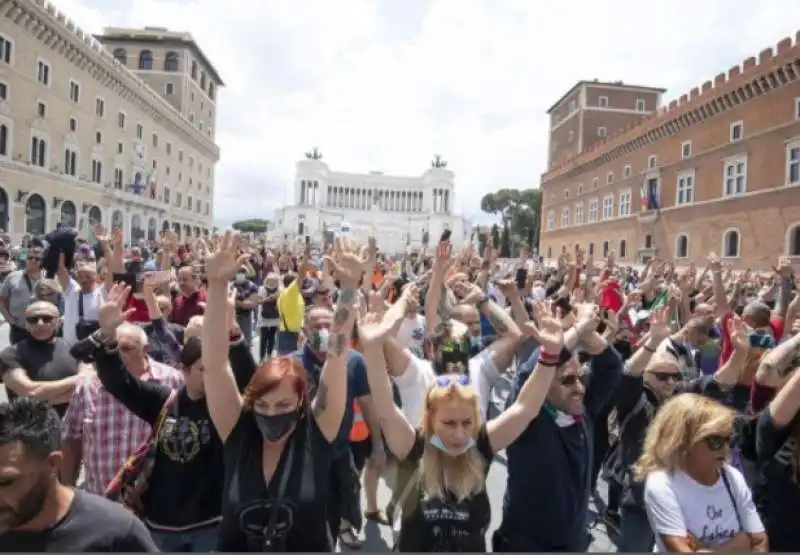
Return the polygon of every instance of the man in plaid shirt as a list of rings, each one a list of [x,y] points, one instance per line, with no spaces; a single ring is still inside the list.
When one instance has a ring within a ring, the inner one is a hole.
[[[77,384],[62,423],[62,448],[64,456],[62,480],[66,485],[75,485],[78,479],[82,461],[85,468],[85,490],[102,495],[106,487],[127,459],[149,436],[151,429],[149,425],[129,411],[103,387],[96,375],[92,375]],[[116,331],[120,355],[128,372],[139,379],[163,384],[173,389],[180,389],[183,385],[183,375],[177,370],[148,358],[147,350],[148,340],[143,328],[130,324],[124,324]]]

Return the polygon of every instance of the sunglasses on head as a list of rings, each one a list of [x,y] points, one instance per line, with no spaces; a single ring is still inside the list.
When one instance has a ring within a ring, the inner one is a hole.
[[[468,375],[464,374],[460,374],[458,375],[453,375],[439,376],[436,381],[436,387],[449,387],[450,385],[457,384],[464,386],[470,385],[470,379]]]
[[[709,449],[713,451],[718,451],[730,445],[732,441],[732,435],[711,434],[713,435],[706,436],[704,440]]]
[[[41,323],[48,324],[52,323],[55,319],[55,317],[51,315],[32,315],[25,318],[28,324],[35,325]]]
[[[679,373],[671,372],[652,372],[652,374],[658,381],[665,382],[672,381],[677,382],[681,380],[681,376]]]

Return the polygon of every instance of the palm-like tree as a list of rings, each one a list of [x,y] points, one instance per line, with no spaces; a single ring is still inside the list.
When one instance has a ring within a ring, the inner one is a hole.
[[[315,147],[310,151],[305,153],[305,155],[306,159],[311,160],[320,160],[324,157],[323,156],[320,150],[316,147]]]
[[[443,159],[441,155],[436,154],[431,162],[431,167],[434,168],[442,168],[440,169],[446,168],[448,163]]]

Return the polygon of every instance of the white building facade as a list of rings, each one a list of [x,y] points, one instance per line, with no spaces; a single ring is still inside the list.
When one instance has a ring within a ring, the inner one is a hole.
[[[302,242],[307,235],[315,242],[321,241],[326,229],[338,232],[344,227],[357,241],[365,241],[371,235],[375,236],[382,252],[401,253],[409,246],[420,248],[426,230],[429,235],[429,243],[434,244],[445,230],[450,230],[453,244],[459,246],[469,240],[470,224],[464,217],[454,214],[454,173],[444,168],[432,167],[418,177],[392,176],[377,172],[362,174],[334,172],[321,160],[307,159],[297,163],[296,175],[293,186],[294,204],[277,209],[275,216],[275,229],[269,234],[272,241]]]

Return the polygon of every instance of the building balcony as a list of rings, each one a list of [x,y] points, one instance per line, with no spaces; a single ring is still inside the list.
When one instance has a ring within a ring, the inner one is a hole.
[[[658,209],[641,209],[637,214],[637,220],[641,223],[654,223],[658,220],[660,212]]]
[[[106,183],[104,193],[105,199],[112,199],[116,201],[129,202],[137,205],[141,207],[148,208],[160,211],[166,211],[167,207],[164,203],[162,198],[156,196],[155,191],[145,192],[142,187],[137,187],[133,185],[126,185],[122,188],[118,188],[111,183]]]

